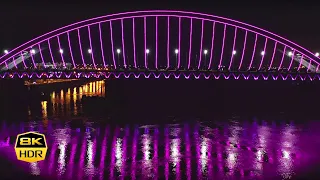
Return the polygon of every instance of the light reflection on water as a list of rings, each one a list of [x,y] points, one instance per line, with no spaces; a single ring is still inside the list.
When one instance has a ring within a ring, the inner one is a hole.
[[[134,126],[118,127],[107,125],[91,125],[94,130],[88,131],[84,130],[79,132],[71,128],[65,123],[56,123],[49,120],[46,129],[42,123],[35,122],[23,124],[24,128],[16,128],[23,126],[18,124],[9,126],[5,123],[1,125],[3,145],[0,150],[8,156],[14,159],[14,140],[10,140],[3,135],[22,132],[20,131],[47,129],[46,135],[49,147],[48,153],[45,161],[31,164],[24,170],[34,175],[50,175],[59,177],[63,179],[81,179],[85,177],[91,179],[117,178],[124,179],[128,178],[137,179],[188,179],[212,177],[221,178],[270,178],[274,177],[289,179],[296,176],[304,168],[313,166],[315,159],[311,160],[309,157],[316,157],[314,148],[319,148],[316,139],[308,138],[311,147],[302,147],[299,137],[308,137],[305,131],[298,131],[298,127],[292,124],[288,125],[276,125],[270,128],[268,124],[258,123],[247,124],[227,122],[222,126],[200,124],[188,124],[160,126]],[[253,134],[242,133],[246,131]],[[6,130],[2,127],[6,125]],[[309,151],[312,147],[314,151]]]

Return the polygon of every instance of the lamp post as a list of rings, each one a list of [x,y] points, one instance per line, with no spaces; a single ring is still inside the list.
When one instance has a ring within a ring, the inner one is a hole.
[[[208,50],[205,49],[204,52],[204,57],[205,55],[204,62],[204,68],[206,68],[206,63],[207,65],[206,59],[206,55],[207,57]]]
[[[118,49],[115,51],[117,52],[118,60],[118,66],[120,66],[120,55],[121,51],[122,50]]]
[[[176,64],[178,60],[178,56],[179,50],[178,49],[175,49],[176,60]],[[176,66],[177,68],[177,63]]]

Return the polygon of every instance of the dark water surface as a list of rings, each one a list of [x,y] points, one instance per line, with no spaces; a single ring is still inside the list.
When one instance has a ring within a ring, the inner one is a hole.
[[[120,81],[99,81],[88,83],[78,87],[66,87],[52,92],[43,90],[44,94],[48,94],[47,99],[30,101],[25,109],[27,115],[24,119],[6,118],[0,122],[0,133],[1,179],[11,178],[12,179],[32,178],[45,179],[300,179],[317,179],[320,162],[320,123],[317,108],[319,84],[306,84],[251,82],[220,82],[210,86],[210,81],[189,82],[172,80],[163,81],[142,81],[122,80]],[[14,149],[16,134],[27,131],[38,131],[45,134],[49,146],[46,160],[36,163],[25,163],[16,160]],[[96,95],[105,97],[109,101],[90,104],[90,114],[80,102],[83,95]],[[19,108],[16,113],[26,114]]]

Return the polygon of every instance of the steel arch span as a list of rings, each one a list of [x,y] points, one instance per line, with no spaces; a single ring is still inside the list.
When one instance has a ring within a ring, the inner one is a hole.
[[[176,77],[206,77],[218,77],[217,74],[223,74],[224,78],[230,75],[236,79],[251,79],[244,74],[252,73],[252,79],[271,77],[286,80],[289,76],[293,80],[309,77],[313,80],[318,79],[318,75],[320,62],[318,57],[305,48],[276,34],[252,25],[231,19],[207,14],[193,12],[161,10],[150,10],[148,11],[139,11],[114,14],[98,17],[71,24],[42,35],[27,42],[15,48],[0,58],[1,77],[33,77],[44,78],[53,73],[52,77],[77,77],[80,72],[79,77],[95,74],[112,74],[116,77],[122,74],[126,77],[132,76],[137,77],[149,75],[156,77],[169,77],[171,73]],[[62,76],[55,76],[57,71],[62,72]]]

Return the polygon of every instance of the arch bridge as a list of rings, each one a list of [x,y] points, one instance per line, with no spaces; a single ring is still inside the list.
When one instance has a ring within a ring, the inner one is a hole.
[[[74,23],[39,36],[5,53],[0,59],[0,78],[114,78],[124,77],[129,78],[173,78],[238,79],[309,80],[316,80],[320,79],[318,72],[320,63],[318,55],[295,43],[276,34],[252,25],[235,20],[207,14],[192,12],[161,10],[150,10],[114,14],[98,17]]]

